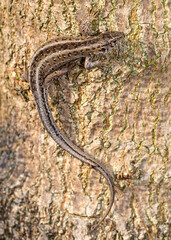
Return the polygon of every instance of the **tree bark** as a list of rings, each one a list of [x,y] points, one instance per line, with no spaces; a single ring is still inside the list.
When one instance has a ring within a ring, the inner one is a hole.
[[[0,100],[0,202],[0,239],[95,239],[99,240],[106,239],[169,239],[169,209],[170,203],[169,188],[169,161],[170,91],[169,34],[168,28],[169,22],[169,2],[156,0],[150,1],[78,1],[41,0],[37,1],[7,0],[1,0],[0,7],[0,23],[1,27],[0,38],[1,43]],[[67,136],[82,149],[109,166],[115,177],[116,191],[115,203],[110,214],[92,236],[87,235],[88,226],[91,226],[103,216],[109,202],[110,195],[107,183],[100,174],[62,150],[50,137],[41,124],[29,86],[22,78],[22,74],[27,71],[32,55],[41,44],[55,36],[63,36],[68,35],[75,36],[80,34],[80,24],[89,19],[93,10],[95,17],[90,25],[90,34],[112,30],[122,31],[127,35],[118,58],[115,53],[111,54],[109,64],[103,69],[85,70],[77,67],[68,74],[61,77],[50,86],[50,100],[54,117],[58,125]]]

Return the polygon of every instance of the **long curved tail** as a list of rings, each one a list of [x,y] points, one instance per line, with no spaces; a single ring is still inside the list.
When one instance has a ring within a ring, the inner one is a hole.
[[[107,216],[109,213],[113,205],[114,201],[115,194],[113,181],[111,176],[110,175],[107,171],[103,171],[105,170],[99,165],[100,166],[92,167],[99,172],[104,176],[108,183],[110,190],[110,202],[107,210],[103,217],[102,217],[98,223],[94,226],[93,227],[88,233],[88,235],[91,235],[99,226]]]

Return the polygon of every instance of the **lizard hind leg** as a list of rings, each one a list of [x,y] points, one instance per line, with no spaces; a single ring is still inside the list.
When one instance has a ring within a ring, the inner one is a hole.
[[[63,66],[60,68],[59,68],[46,76],[45,81],[45,85],[50,83],[52,81],[60,76],[65,74],[69,72],[74,66],[78,65],[78,60],[73,61],[72,63],[68,63]]]

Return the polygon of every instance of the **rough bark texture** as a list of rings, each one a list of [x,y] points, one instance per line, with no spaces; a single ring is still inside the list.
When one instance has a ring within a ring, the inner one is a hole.
[[[1,102],[0,135],[0,234],[0,239],[101,239],[169,239],[169,206],[170,202],[169,189],[169,124],[170,119],[169,84],[171,73],[169,63],[169,1],[148,0],[138,1],[119,1],[33,0],[1,0],[0,7],[0,48],[1,52],[0,91]],[[54,116],[61,129],[79,146],[97,158],[105,162],[114,173],[117,185],[115,203],[109,216],[101,225],[94,236],[87,236],[87,225],[93,224],[103,215],[109,200],[109,193],[107,183],[98,173],[71,156],[55,144],[44,129],[39,118],[28,83],[24,82],[21,77],[22,73],[27,71],[30,60],[35,50],[45,41],[55,36],[74,35],[80,35],[80,19],[85,20],[89,17],[91,8],[96,14],[96,19],[92,22],[91,31],[121,30],[127,35],[125,43],[126,47],[119,60],[110,56],[110,62],[105,69],[94,69],[89,71],[77,68],[52,85],[50,93]]]

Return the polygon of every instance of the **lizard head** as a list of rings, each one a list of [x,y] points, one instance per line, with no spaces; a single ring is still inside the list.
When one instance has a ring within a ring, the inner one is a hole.
[[[113,31],[107,31],[109,32],[102,33],[97,37],[98,39],[97,47],[96,47],[97,52],[101,53],[105,53],[104,54],[109,52],[114,48],[124,39],[125,35],[123,32]]]

